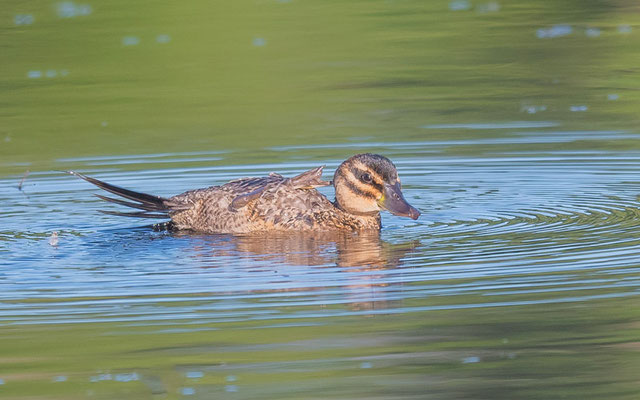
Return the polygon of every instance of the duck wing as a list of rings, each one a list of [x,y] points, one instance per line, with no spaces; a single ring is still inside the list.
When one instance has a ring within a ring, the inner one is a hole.
[[[259,187],[247,193],[235,197],[231,203],[230,208],[236,210],[246,206],[249,203],[262,197],[267,190],[273,188],[277,191],[280,186],[285,185],[291,189],[298,189],[302,190],[311,189],[318,187],[331,185],[330,183],[321,179],[322,173],[324,166],[320,166],[304,172],[292,178],[285,178],[280,175],[275,173],[271,173],[269,178],[265,179]]]

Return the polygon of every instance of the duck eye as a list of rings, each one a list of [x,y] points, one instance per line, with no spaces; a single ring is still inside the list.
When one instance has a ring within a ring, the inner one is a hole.
[[[361,179],[365,182],[370,183],[372,180],[371,174],[365,173],[363,175],[362,173]]]

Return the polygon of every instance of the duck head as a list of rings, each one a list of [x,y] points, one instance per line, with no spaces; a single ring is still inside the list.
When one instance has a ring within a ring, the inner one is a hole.
[[[375,154],[358,154],[344,161],[335,172],[333,182],[335,188],[337,205],[343,210],[356,215],[374,215],[384,209],[395,215],[411,218],[415,220],[420,216],[420,212],[405,200],[402,193],[400,180],[395,166],[388,158]]]

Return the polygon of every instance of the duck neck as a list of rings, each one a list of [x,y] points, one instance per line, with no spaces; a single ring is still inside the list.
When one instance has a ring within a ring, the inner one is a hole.
[[[359,212],[347,209],[341,205],[337,199],[333,203],[334,206],[343,213],[356,220],[357,220],[363,229],[372,229],[370,228],[380,229],[381,225],[380,211],[363,212]]]

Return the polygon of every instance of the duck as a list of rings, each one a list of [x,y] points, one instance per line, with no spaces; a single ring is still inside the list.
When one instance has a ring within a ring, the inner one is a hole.
[[[119,197],[118,198],[95,194],[99,199],[138,210],[131,212],[99,210],[103,213],[128,217],[169,219],[159,225],[170,231],[189,231],[214,234],[239,234],[279,232],[313,232],[349,231],[353,232],[380,231],[381,227],[380,211],[386,210],[397,216],[406,217],[416,220],[422,214],[407,202],[402,193],[401,182],[395,166],[388,158],[377,154],[364,153],[355,155],[342,162],[333,175],[333,180],[329,182],[322,179],[324,166],[317,167],[290,178],[272,172],[266,177],[250,177],[234,180],[222,185],[192,190],[170,197],[162,197],[127,189],[96,179],[75,171],[67,172]],[[335,188],[335,200],[331,201],[316,189],[331,185]]]

